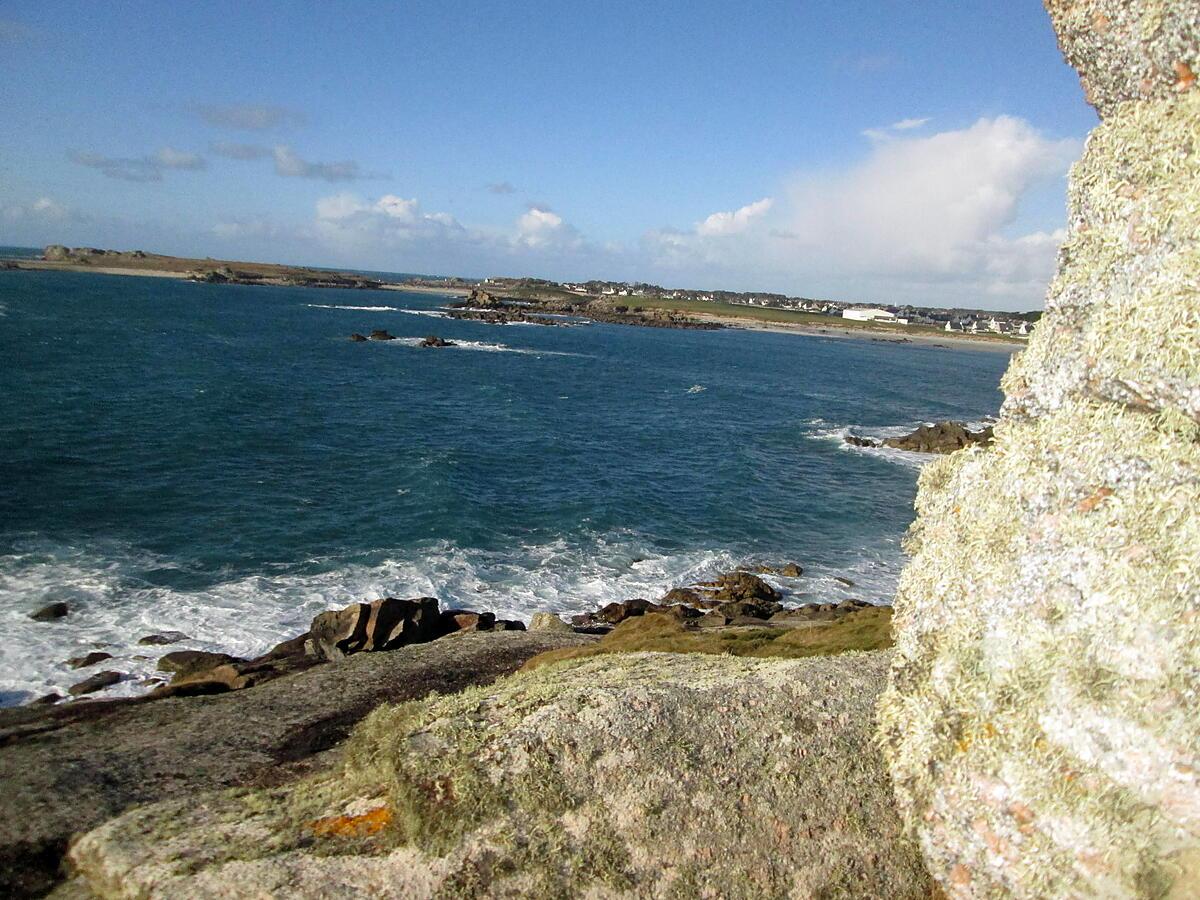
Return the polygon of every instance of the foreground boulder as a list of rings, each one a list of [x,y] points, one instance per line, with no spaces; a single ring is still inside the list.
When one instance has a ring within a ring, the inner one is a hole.
[[[353,604],[341,610],[322,612],[313,619],[310,634],[314,651],[320,657],[333,660],[361,651],[386,651],[408,644],[426,642],[455,630],[441,615],[437,598],[424,597],[413,599],[386,598],[369,602]]]
[[[390,653],[360,653],[333,665],[317,666],[247,691],[189,698],[98,700],[57,706],[0,708],[0,873],[0,897],[42,896],[61,878],[60,861],[72,834],[84,832],[133,805],[174,797],[191,798],[201,791],[249,783],[272,784],[320,766],[356,723],[379,704],[423,697],[431,692],[448,693],[513,672],[534,654],[596,640],[582,634],[467,634]]]
[[[881,736],[899,800],[942,887],[953,897],[1197,897],[1200,889],[1200,556],[1200,299],[1196,281],[1200,247],[1200,4],[1196,0],[1048,0],[1061,46],[1102,118],[1070,176],[1068,231],[1040,324],[1003,379],[1006,398],[991,449],[939,459],[922,472],[907,565],[896,601],[896,662],[881,710]]]
[[[133,810],[80,838],[69,852],[83,883],[103,896],[223,898],[360,896],[418,898],[441,896],[760,896],[928,898],[931,887],[917,848],[904,837],[881,759],[873,741],[873,704],[887,673],[886,653],[803,660],[752,660],[684,654],[627,654],[546,667],[485,688],[379,710],[360,726],[346,747],[345,767],[279,788],[190,797]]]

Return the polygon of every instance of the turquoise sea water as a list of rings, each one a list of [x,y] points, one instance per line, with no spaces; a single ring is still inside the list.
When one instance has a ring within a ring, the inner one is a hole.
[[[61,661],[95,648],[115,654],[105,666],[132,674],[112,692],[131,693],[155,663],[137,637],[170,628],[193,636],[181,646],[251,654],[304,630],[316,611],[372,597],[432,595],[453,604],[524,618],[541,608],[574,613],[617,598],[649,597],[746,560],[801,562],[805,576],[777,581],[796,603],[850,597],[886,602],[894,589],[920,461],[902,453],[855,450],[840,441],[847,428],[883,434],[944,417],[972,421],[997,413],[1007,353],[731,330],[699,332],[614,326],[493,326],[438,318],[445,297],[404,292],[258,288],[88,274],[0,271],[0,623],[0,702],[15,703],[82,678]],[[33,623],[26,613],[57,598],[72,604],[72,614],[58,623]],[[346,336],[385,327],[403,340],[355,345]],[[462,343],[456,348],[429,351],[414,344],[430,332]]]

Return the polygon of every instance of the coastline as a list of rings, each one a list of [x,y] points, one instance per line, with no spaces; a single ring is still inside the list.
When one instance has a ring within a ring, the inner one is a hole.
[[[363,279],[354,273],[279,264],[232,262],[223,260],[182,258],[147,254],[105,253],[116,258],[123,265],[100,265],[74,260],[20,259],[4,260],[8,269],[75,272],[132,277],[168,278],[289,287],[351,287],[350,285],[322,283],[326,279]],[[685,315],[693,322],[738,329],[815,337],[862,339],[878,342],[932,346],[951,346],[1013,352],[1027,345],[1027,341],[1018,341],[998,336],[899,330],[895,328],[872,327],[871,323],[859,323],[851,327],[835,324],[832,317],[829,325],[821,323],[770,321],[759,318],[688,310]],[[401,282],[371,281],[353,285],[357,289],[372,289],[460,297],[469,296],[474,288],[467,286],[457,287]],[[234,278],[197,278],[198,273],[231,272],[232,267],[237,267],[237,274],[253,280]]]
[[[806,324],[772,323],[743,318],[721,316],[701,313],[695,314],[696,318],[721,324],[726,327],[744,330],[839,339],[855,339],[900,344],[910,343],[936,347],[952,345],[959,348],[980,349],[1015,352],[1028,345],[1026,341],[1007,340],[1002,337],[968,336],[957,333],[947,333],[944,337],[926,333],[907,333],[867,327],[846,328],[834,326],[826,327]]]

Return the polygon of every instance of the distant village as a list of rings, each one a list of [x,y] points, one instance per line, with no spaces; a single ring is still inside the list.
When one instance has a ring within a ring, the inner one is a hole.
[[[900,305],[868,305],[790,296],[775,293],[715,291],[671,289],[643,282],[628,283],[593,280],[584,282],[555,282],[541,279],[492,277],[483,280],[482,285],[492,290],[539,289],[564,291],[582,296],[653,298],[691,302],[720,303],[788,310],[864,322],[939,328],[945,331],[972,334],[995,334],[1027,339],[1041,315],[1040,310],[1022,313]],[[462,279],[447,279],[444,283],[458,282]]]

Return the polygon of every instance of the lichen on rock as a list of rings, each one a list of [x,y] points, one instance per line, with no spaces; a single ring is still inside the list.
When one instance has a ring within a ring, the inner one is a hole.
[[[104,896],[174,897],[313,896],[714,896],[733,897],[846,896],[928,897],[931,886],[915,844],[905,839],[873,734],[875,701],[886,677],[888,654],[880,652],[803,660],[754,660],[687,654],[625,654],[549,665],[476,690],[379,709],[350,737],[343,767],[278,789],[230,792],[154,805],[124,814],[78,840],[69,854],[91,888]]]
[[[1200,630],[1200,309],[1200,90],[1179,72],[1200,71],[1200,4],[1192,0],[1047,0],[1065,55],[1079,70],[1102,119],[1070,177],[1070,229],[1041,321],[1026,351],[1015,359],[1002,384],[1007,396],[992,448],[965,450],[930,465],[921,475],[917,511],[895,608],[896,652],[890,684],[880,705],[880,737],[902,809],[933,873],[950,895],[959,897],[1194,896],[1200,889]]]

